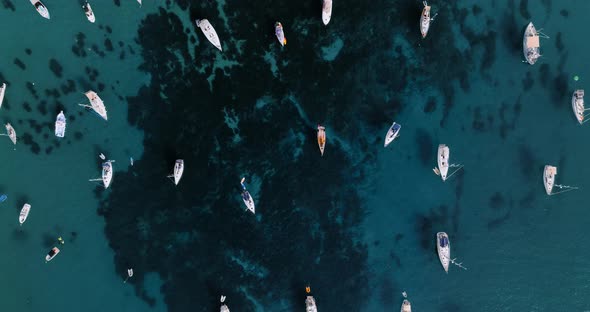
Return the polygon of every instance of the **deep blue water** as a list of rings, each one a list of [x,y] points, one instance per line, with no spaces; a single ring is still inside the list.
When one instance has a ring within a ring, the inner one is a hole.
[[[1,190],[9,199],[0,204],[0,245],[7,253],[0,261],[4,283],[0,311],[42,311],[50,304],[57,311],[217,311],[222,293],[232,311],[304,311],[305,287],[310,284],[320,311],[388,311],[400,309],[402,291],[407,291],[415,311],[587,311],[588,265],[585,194],[588,129],[577,124],[570,107],[571,94],[590,75],[584,39],[586,1],[549,1],[431,2],[433,15],[438,13],[425,40],[419,34],[420,1],[336,1],[330,25],[321,24],[321,1],[173,1],[138,4],[133,0],[93,1],[97,22],[90,25],[78,4],[45,0],[53,19],[43,20],[28,2],[4,1],[0,19],[5,31],[0,33],[0,81],[9,84],[0,119],[13,124],[20,139],[16,149],[0,137]],[[533,66],[522,63],[522,32],[530,20],[551,38],[541,40],[543,57]],[[451,162],[464,164],[465,168],[445,183],[432,173],[438,144],[443,143],[451,147]],[[436,254],[435,233],[448,232],[453,253],[469,270],[452,266],[445,275]],[[549,197],[543,190],[542,169],[546,163],[558,166],[557,183],[580,186],[582,190]],[[97,91],[106,104],[110,119],[106,123],[78,106],[88,88]],[[86,180],[100,175],[100,152],[115,160],[113,185],[106,190]],[[193,23],[196,18],[208,18],[219,34],[224,52],[215,49]],[[240,196],[240,178],[244,177],[258,209],[255,216],[246,211]],[[69,121],[65,139],[58,141],[53,135],[54,116],[62,109]],[[392,120],[402,124],[401,137],[384,149],[383,138]],[[184,159],[186,170],[178,187],[166,178],[178,158]],[[42,259],[61,235],[66,241],[61,253],[47,265]],[[321,158],[316,141],[316,124],[326,126],[327,150]],[[274,36],[273,23],[281,21],[289,44],[282,48]],[[25,202],[32,204],[29,220],[20,228],[17,213]],[[135,276],[122,283],[130,266]]]

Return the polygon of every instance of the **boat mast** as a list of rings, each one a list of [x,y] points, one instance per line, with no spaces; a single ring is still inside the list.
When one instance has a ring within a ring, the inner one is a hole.
[[[570,186],[564,185],[554,184],[554,187],[560,188],[561,190],[557,192],[553,192],[549,195],[554,195],[571,191],[579,189],[579,187],[574,186]]]
[[[459,263],[455,261],[458,258],[453,258],[455,259],[450,259],[450,261],[451,263],[456,265],[461,268],[465,270],[469,270],[461,264],[463,263],[461,262]]]
[[[448,179],[464,167],[464,165],[460,164],[451,164],[450,163],[449,168],[458,168],[454,170],[451,174],[447,176],[447,180]]]

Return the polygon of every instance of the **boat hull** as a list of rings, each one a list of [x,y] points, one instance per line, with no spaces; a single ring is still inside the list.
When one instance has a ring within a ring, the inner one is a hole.
[[[17,138],[16,133],[14,129],[9,122],[8,124],[7,122],[6,126],[7,134],[15,146],[17,142]]]
[[[386,135],[384,143],[384,147],[386,147],[398,137],[399,132],[401,129],[401,125],[398,124],[394,122],[392,126],[389,129]]]
[[[282,46],[285,46],[287,42],[287,40],[284,34],[284,32],[282,24],[280,22],[276,22],[275,25],[275,34],[277,38],[277,39]]]
[[[305,301],[306,305],[306,312],[317,312],[317,308],[314,297],[312,296],[307,296]]]
[[[538,42],[538,36],[535,27],[531,21],[527,26],[524,33],[523,38],[523,52],[526,62],[531,65],[534,65],[540,56],[540,52],[539,47],[528,47],[527,40],[533,40]]]
[[[423,39],[427,36],[429,29],[431,20],[430,15],[430,11],[431,7],[427,5],[425,5],[422,12],[420,20],[420,29],[422,37]]]
[[[584,114],[585,110],[584,97],[584,90],[575,90],[572,96],[572,109],[579,124],[583,124],[584,122]]]
[[[255,214],[255,204],[250,193],[246,190],[244,190],[242,194],[242,198],[248,210],[254,214]]]
[[[448,270],[450,262],[450,243],[448,239],[448,235],[444,232],[438,232],[436,238],[437,251],[438,253],[439,259],[444,270],[448,273]]]
[[[31,3],[35,8],[39,14],[43,17],[47,19],[50,19],[50,15],[48,10],[44,4],[39,0],[30,0]]]
[[[330,23],[332,12],[332,0],[324,0],[322,6],[322,20],[324,25],[328,25],[329,21]]]
[[[438,169],[441,177],[443,181],[446,181],[448,172],[449,164],[450,151],[448,147],[444,144],[439,144],[437,155]]]
[[[184,169],[184,163],[182,159],[179,159],[178,161],[177,159],[174,168],[174,181],[175,185],[178,185],[179,182],[182,177]]]
[[[0,108],[1,108],[4,98],[6,87],[6,83],[3,83],[0,87]]]
[[[325,127],[321,126],[318,126],[318,130],[317,137],[318,145],[320,150],[321,156],[323,156],[325,148],[326,140]]]
[[[109,187],[112,181],[113,173],[111,160],[103,163],[102,176],[103,184],[105,188],[105,189]]]
[[[90,102],[92,108],[94,112],[98,114],[100,117],[106,121],[108,120],[107,111],[103,101],[102,100],[98,95],[97,93],[91,90],[90,90],[85,93],[84,93]]]
[[[55,247],[51,249],[46,256],[45,259],[47,262],[52,260],[60,252],[59,248]]]
[[[552,194],[552,190],[554,186],[555,177],[557,174],[557,168],[554,166],[546,165],[544,168],[544,185],[547,195],[551,195]]]
[[[89,22],[94,23],[95,21],[95,16],[92,9],[90,4],[88,3],[86,3],[83,7],[85,11],[85,14]]]
[[[19,223],[22,225],[26,220],[28,216],[30,211],[31,205],[26,203],[21,210],[19,217]]]
[[[56,137],[58,137],[62,138],[65,136],[66,124],[66,119],[64,113],[63,115],[63,111],[62,111],[57,115],[56,119],[55,128],[55,133]]]
[[[196,20],[196,25],[201,29],[203,33],[211,44],[213,44],[218,50],[222,51],[220,40],[215,30],[208,20],[207,19],[203,19],[201,20]]]
[[[403,312],[411,312],[411,304],[409,300],[405,299],[404,299],[402,304],[401,307],[400,311]]]

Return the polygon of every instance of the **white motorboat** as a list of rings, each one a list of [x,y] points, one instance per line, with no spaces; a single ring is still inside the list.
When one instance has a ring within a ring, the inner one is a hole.
[[[318,144],[321,154],[322,157],[325,149],[326,139],[325,127],[318,125],[317,130],[318,128],[317,137]]]
[[[107,120],[108,120],[107,116],[107,112],[104,104],[102,100],[97,94],[97,93],[91,90],[90,90],[83,94],[89,99],[90,103],[90,105],[84,104],[79,104],[80,106],[92,109],[97,114],[106,121]]]
[[[93,179],[89,179],[89,181],[102,181],[105,188],[105,189],[109,187],[111,183],[113,175],[113,171],[112,162],[114,162],[114,160],[109,160],[102,163],[102,174],[101,178]]]
[[[95,17],[92,9],[89,3],[87,1],[86,4],[81,7],[85,10],[84,11],[86,16],[88,20],[92,23],[96,22],[95,21]]]
[[[173,174],[168,176],[170,178],[174,178],[174,182],[177,186],[183,174],[184,168],[184,161],[181,159],[177,159],[179,160],[176,160],[173,171]]]
[[[307,296],[305,301],[306,307],[306,312],[317,312],[317,308],[316,303],[314,298],[311,294],[311,289],[308,285],[308,287],[306,287],[306,292]]]
[[[449,167],[449,162],[448,164],[450,153],[449,147],[444,144],[440,144],[438,147],[437,159],[438,163],[438,170],[443,181],[446,181]]]
[[[43,17],[47,19],[50,19],[50,15],[47,8],[45,6],[40,0],[30,0],[31,3],[35,8],[39,14]]]
[[[284,34],[284,32],[282,24],[280,22],[276,22],[275,25],[275,34],[278,40],[282,46],[285,46],[287,44],[287,40]]]
[[[245,184],[244,185],[245,179],[246,178],[242,178],[241,183],[242,188],[243,190],[241,196],[248,210],[255,214],[255,205],[251,195],[250,194],[247,190]]]
[[[19,222],[21,226],[26,220],[28,216],[30,211],[31,205],[27,203],[26,202],[21,210],[19,217]]]
[[[450,253],[450,243],[448,237],[448,235],[444,232],[439,232],[438,231],[436,240],[438,256],[441,263],[446,273],[447,272],[448,274],[449,264],[451,262]]]
[[[50,261],[60,252],[59,248],[55,247],[53,247],[48,253],[45,258],[46,262]]]
[[[429,30],[431,20],[430,15],[431,6],[428,5],[426,1],[423,2],[424,7],[421,15],[420,22],[420,27],[421,33],[423,38],[425,38]]]
[[[544,168],[544,185],[547,195],[552,195],[552,191],[554,186],[555,178],[555,177],[557,173],[557,168],[554,166],[546,165]]]
[[[13,143],[14,144],[16,145],[17,141],[17,138],[16,133],[14,129],[9,122],[5,126],[5,127],[7,131],[6,137],[7,135]]]
[[[585,109],[584,98],[584,90],[580,89],[574,92],[572,96],[572,108],[577,120],[581,125],[585,122],[584,120],[586,116],[584,112],[588,109]]]
[[[540,45],[539,34],[531,21],[527,26],[524,33],[523,38],[523,53],[526,60],[531,66],[536,63],[537,59],[541,56],[540,51]]]
[[[224,302],[225,302],[226,296],[224,296],[222,295],[220,300],[222,304],[220,308],[220,312],[230,312],[229,308],[228,307]]]
[[[330,22],[330,21],[332,13],[332,0],[323,0],[322,9],[322,20],[325,26],[326,25]]]
[[[215,30],[208,20],[206,19],[202,19],[200,20],[196,20],[196,24],[202,31],[209,41],[217,48],[221,51],[222,51],[220,40]]]
[[[55,129],[55,135],[58,137],[63,138],[65,135],[66,123],[66,119],[63,113],[63,111],[60,111],[56,118]]]
[[[405,299],[404,299],[402,303],[400,311],[403,312],[411,312],[411,304],[409,300]]]
[[[3,101],[5,93],[6,87],[6,83],[2,83],[2,85],[0,87],[0,108],[1,108]]]
[[[137,1],[140,5],[141,8],[142,5],[142,0],[137,0]]]
[[[401,125],[400,125],[395,122],[394,121],[392,125],[389,129],[386,135],[385,140],[384,147],[386,147],[394,140],[398,137],[400,129],[401,129]]]

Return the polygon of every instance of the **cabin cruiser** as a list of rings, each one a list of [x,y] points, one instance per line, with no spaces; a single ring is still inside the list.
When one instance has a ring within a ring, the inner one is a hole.
[[[50,261],[60,252],[59,248],[55,247],[53,247],[48,253],[45,258],[46,262]]]
[[[39,14],[43,17],[47,19],[50,19],[50,15],[47,8],[45,6],[40,0],[30,0],[31,3],[35,8]]]
[[[95,17],[92,9],[89,3],[87,1],[86,4],[82,6],[84,10],[86,16],[88,20],[92,23],[96,22],[95,21]]]
[[[65,135],[66,123],[66,119],[63,113],[63,111],[60,111],[56,118],[55,129],[55,135],[58,137],[63,138]]]
[[[31,205],[27,203],[26,202],[21,210],[19,217],[19,222],[21,226],[26,220],[28,216],[30,211]]]
[[[222,46],[221,48],[220,40],[215,30],[208,20],[207,19],[204,19],[200,20],[196,20],[196,24],[202,31],[209,41],[211,43],[218,49],[222,52]]]

